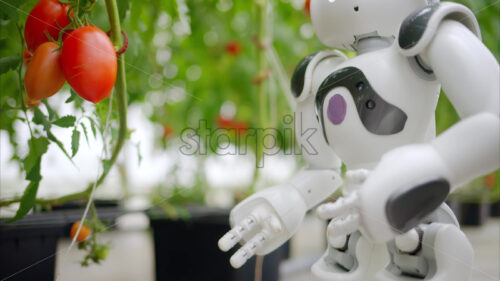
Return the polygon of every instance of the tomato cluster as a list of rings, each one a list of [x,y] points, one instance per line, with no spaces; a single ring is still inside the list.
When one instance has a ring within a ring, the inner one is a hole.
[[[28,17],[25,26],[24,35],[26,42],[27,48],[32,54],[36,50],[38,46],[45,42],[49,41],[48,35],[54,40],[57,40],[62,29],[70,24],[70,20],[67,16],[69,5],[62,4],[57,0],[40,0],[31,11]]]
[[[24,33],[27,49],[24,55],[27,68],[24,82],[28,98],[27,105],[36,105],[41,100],[57,93],[67,81],[76,93],[86,100],[96,103],[109,96],[116,80],[117,68],[117,56],[113,45],[107,34],[97,27],[89,25],[77,27],[72,30],[69,29],[72,15],[69,5],[63,4],[56,0],[40,0],[31,11],[26,22]],[[62,38],[62,47],[54,42]]]

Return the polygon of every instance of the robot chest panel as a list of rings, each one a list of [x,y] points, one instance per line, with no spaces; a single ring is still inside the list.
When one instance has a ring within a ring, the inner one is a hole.
[[[359,56],[340,65],[324,78],[326,69],[319,68],[319,72],[323,72],[321,81],[314,81],[317,87],[316,106],[318,117],[322,126],[324,136],[328,143],[342,159],[349,168],[366,167],[375,164],[385,152],[398,146],[427,141],[429,137],[429,130],[433,128],[434,112],[437,102],[440,86],[436,82],[426,81],[417,76],[408,62],[407,58],[401,56],[392,48],[383,50]]]

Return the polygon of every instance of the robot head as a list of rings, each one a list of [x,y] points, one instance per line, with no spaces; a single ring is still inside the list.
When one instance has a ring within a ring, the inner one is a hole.
[[[401,22],[412,12],[427,5],[430,1],[435,3],[435,0],[312,0],[310,9],[313,26],[318,38],[326,45],[330,47],[338,48],[355,51],[354,45],[357,38],[369,35],[377,35],[385,37],[396,37],[398,33]]]

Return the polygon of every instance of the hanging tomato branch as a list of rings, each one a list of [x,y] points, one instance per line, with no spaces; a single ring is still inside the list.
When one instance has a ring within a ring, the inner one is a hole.
[[[20,202],[20,206],[12,221],[18,220],[25,216],[34,205],[52,206],[78,199],[88,199],[93,189],[103,182],[117,158],[127,136],[127,94],[124,64],[124,57],[120,55],[126,48],[126,44],[122,44],[121,36],[122,32],[119,19],[116,0],[106,0],[106,6],[111,27],[111,39],[97,27],[91,25],[88,16],[96,1],[73,0],[69,1],[41,0],[31,11],[26,22],[24,34],[26,42],[28,53],[33,52],[22,84],[21,70],[22,64],[19,68],[20,85],[24,84],[27,96],[26,101],[28,105],[32,106],[58,92],[67,79],[74,92],[83,98],[96,103],[109,96],[114,85],[119,119],[118,137],[110,158],[102,161],[103,171],[95,183],[91,183],[83,191],[49,199],[36,198],[39,184],[42,178],[40,173],[42,156],[47,152],[50,143],[55,143],[70,160],[78,151],[80,132],[77,128],[78,123],[87,137],[87,130],[84,124],[78,122],[75,116],[64,116],[60,118],[50,107],[48,103],[44,102],[50,116],[46,116],[36,105],[33,110],[33,123],[42,126],[45,134],[34,136],[26,113],[26,121],[30,129],[29,153],[22,161],[27,180],[30,181],[22,197],[0,202],[0,207]],[[67,152],[62,144],[50,130],[54,126],[73,129],[71,154]],[[96,132],[94,120],[90,119],[94,136]],[[115,54],[115,49],[123,49],[119,54]],[[23,87],[20,87],[20,95],[23,96]],[[70,102],[75,98],[71,98],[65,102]]]
[[[19,65],[17,70],[19,85],[20,108],[23,112],[30,134],[28,155],[20,161],[26,174],[25,178],[29,183],[20,198],[0,201],[0,207],[20,202],[18,210],[10,222],[21,219],[36,205],[41,205],[47,208],[70,201],[80,199],[88,200],[87,206],[82,216],[82,223],[75,224],[71,231],[71,237],[78,243],[78,248],[88,252],[82,264],[87,266],[91,262],[98,263],[106,257],[110,246],[97,242],[97,234],[106,230],[107,226],[100,221],[92,201],[95,190],[104,181],[115,162],[127,137],[127,89],[123,54],[128,47],[128,39],[121,27],[116,0],[105,0],[106,8],[111,28],[108,35],[96,26],[91,24],[89,14],[98,0],[40,0],[30,12],[26,21],[23,36],[22,29],[15,19],[20,38],[21,52],[24,63]],[[91,131],[96,136],[96,122],[93,117],[85,115],[77,96],[96,104],[109,97],[109,105],[106,119],[101,119],[100,131],[103,137],[104,146],[98,173],[99,177],[82,191],[55,198],[37,198],[38,188],[42,179],[41,170],[43,156],[48,150],[50,144],[56,144],[70,161],[74,164],[72,159],[78,153],[81,131],[88,138],[87,126],[80,121],[83,117],[90,121]],[[82,117],[69,115],[60,117],[56,111],[52,109],[47,99],[59,92],[67,80],[71,88],[71,96],[65,103],[73,103],[82,110]],[[113,107],[113,96],[116,101],[119,122],[118,135],[110,157],[105,159],[108,125]],[[71,152],[67,151],[52,130],[54,126],[72,129],[71,144]],[[33,117],[30,121],[26,106],[32,107]],[[27,68],[23,81],[22,72],[23,64]],[[47,112],[47,116],[39,107],[43,104]],[[31,122],[44,129],[32,128]],[[86,223],[87,213],[90,209],[91,215]],[[122,45],[122,33],[125,41]],[[14,62],[18,57],[11,57]],[[90,236],[86,241],[83,236]],[[115,89],[114,96],[110,93]]]

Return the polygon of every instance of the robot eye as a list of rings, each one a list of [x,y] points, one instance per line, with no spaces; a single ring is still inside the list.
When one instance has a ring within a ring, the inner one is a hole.
[[[364,84],[363,82],[359,82],[357,83],[356,84],[356,89],[361,92],[364,88]]]
[[[375,108],[376,104],[375,101],[374,101],[371,99],[367,101],[365,105],[367,107],[365,108],[371,109]]]

